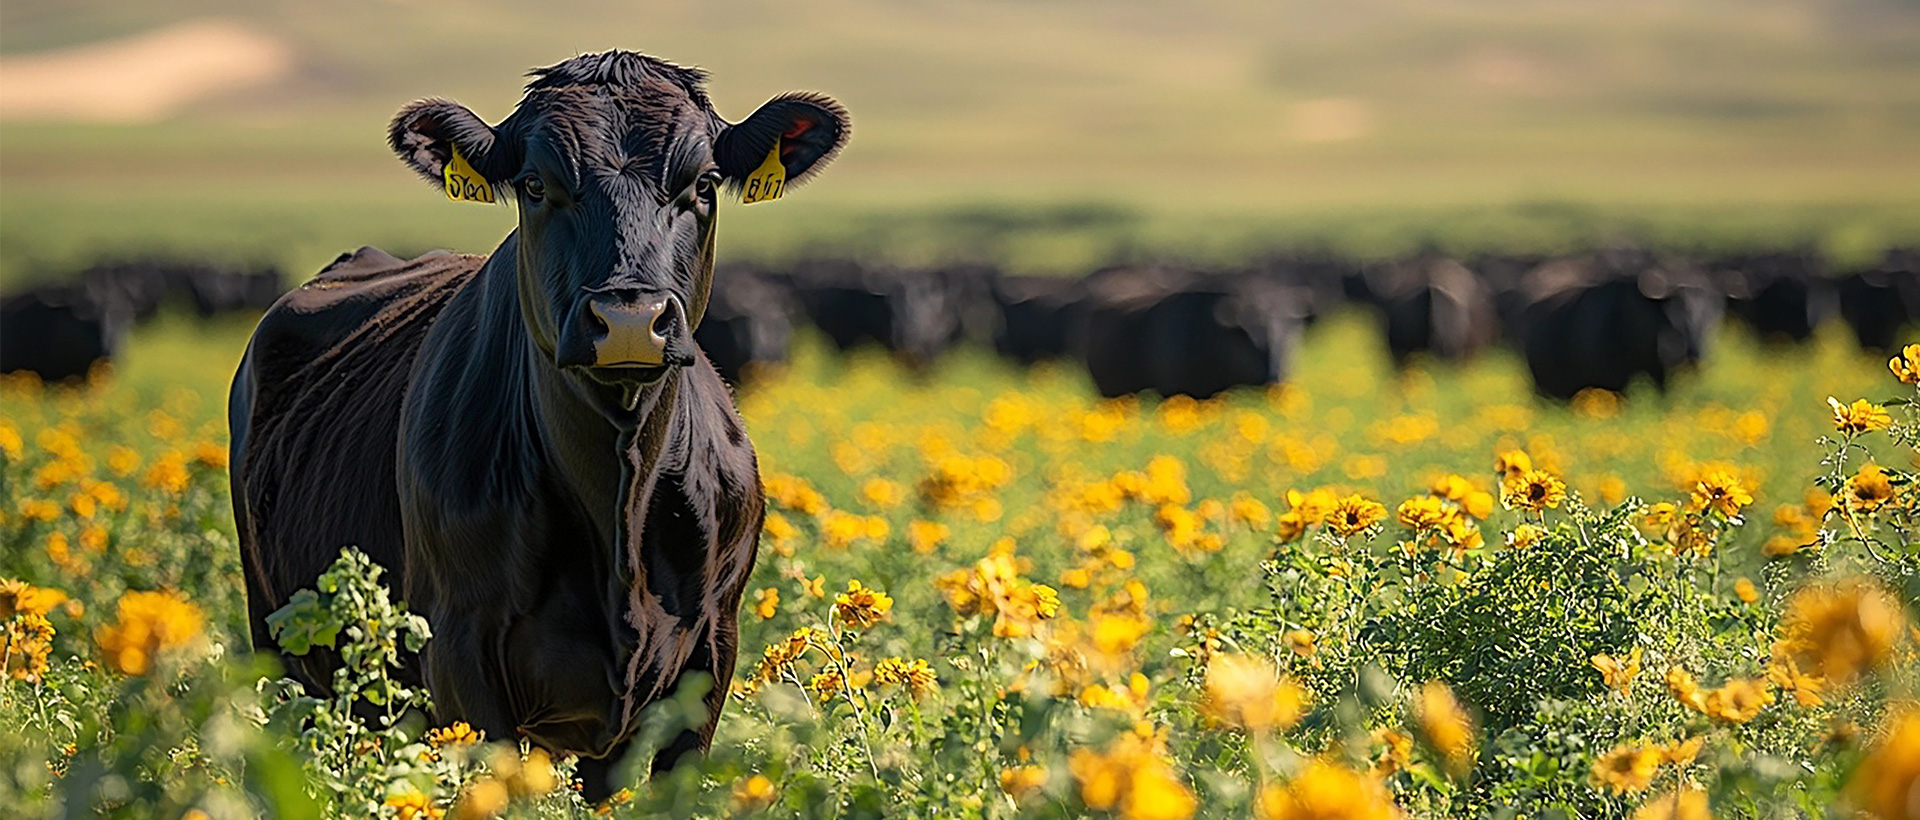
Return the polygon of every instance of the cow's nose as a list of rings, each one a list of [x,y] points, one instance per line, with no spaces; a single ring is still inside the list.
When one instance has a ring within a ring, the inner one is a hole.
[[[683,332],[684,310],[676,297],[670,294],[647,294],[623,298],[622,293],[596,293],[588,299],[587,308],[591,320],[588,325],[596,367],[654,367],[676,362],[671,361],[675,338]]]

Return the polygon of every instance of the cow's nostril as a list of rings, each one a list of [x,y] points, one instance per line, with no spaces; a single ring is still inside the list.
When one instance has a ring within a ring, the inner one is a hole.
[[[662,338],[669,338],[676,329],[680,314],[678,301],[670,298],[665,301],[661,310],[655,317],[651,326],[651,332],[656,336]]]

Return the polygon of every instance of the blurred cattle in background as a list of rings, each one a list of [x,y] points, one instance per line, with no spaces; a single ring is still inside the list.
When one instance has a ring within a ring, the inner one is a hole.
[[[1704,355],[1708,339],[1717,326],[1723,310],[1723,298],[1704,273],[1689,264],[1640,250],[1616,249],[1552,261],[1530,272],[1522,284],[1524,303],[1517,335],[1539,394],[1565,401],[1587,387],[1622,393],[1637,376],[1648,376],[1662,392],[1675,372],[1698,363]]]
[[[1072,328],[1078,325],[1085,288],[1080,279],[1056,276],[1001,276],[992,281],[992,295],[997,312],[992,330],[994,349],[1001,356],[1024,366],[1031,366],[1040,362],[1067,359],[1073,355]]]
[[[1499,326],[1498,333],[1505,342],[1517,349],[1522,346],[1523,341],[1515,335],[1526,301],[1522,285],[1530,272],[1551,260],[1549,256],[1538,254],[1518,254],[1484,253],[1469,257],[1465,263],[1492,292]]]
[[[84,379],[95,364],[111,361],[133,317],[124,307],[98,299],[84,287],[66,285],[35,288],[0,300],[0,373],[32,372],[48,383]]]
[[[1472,357],[1493,342],[1500,333],[1494,293],[1473,271],[1457,261],[1442,257],[1421,257],[1382,266],[1369,277],[1373,296],[1389,350],[1396,367],[1405,368],[1415,354],[1424,353],[1443,360],[1457,361]]]
[[[758,369],[786,362],[797,308],[786,284],[754,267],[737,264],[716,265],[711,294],[705,313],[694,333],[694,338],[723,378],[735,388],[749,381]]]
[[[922,372],[967,338],[983,338],[990,335],[993,271],[977,267],[912,269],[847,261],[816,261],[798,264],[791,273],[792,286],[808,319],[843,353],[870,343],[882,347],[909,368]]]
[[[234,313],[263,312],[283,293],[280,272],[271,268],[247,271],[185,261],[129,260],[97,263],[68,278],[68,284],[47,285],[8,296],[0,320],[0,343],[4,343],[4,354],[0,354],[0,372],[32,371],[48,382],[82,379],[94,363],[110,360],[131,325],[150,319],[169,306],[205,319]]]
[[[1307,300],[1299,290],[1259,275],[1211,275],[1164,267],[1121,267],[1095,272],[1086,281],[1088,303],[1080,342],[1090,376],[1101,396],[1110,398],[1144,392],[1208,398],[1234,387],[1276,384],[1286,379],[1293,350],[1308,317]]]
[[[1828,279],[1823,258],[1812,249],[1792,251],[1746,253],[1723,257],[1708,264],[1718,285],[1727,296],[1727,314],[1749,328],[1764,342],[1776,344],[1807,342],[1820,325],[1838,312],[1838,298],[1833,282]]]
[[[1920,324],[1920,248],[1899,248],[1888,251],[1876,266],[1846,275],[1837,281],[1839,310],[1863,348],[1883,355],[1902,345],[1902,331]]]
[[[175,260],[142,259],[101,262],[80,272],[80,283],[98,300],[124,307],[140,320],[151,318],[167,305],[185,308],[202,319],[229,314],[265,312],[284,292],[283,277],[276,268],[258,268],[246,270],[205,263]]]
[[[1370,298],[1360,280],[1360,267],[1327,251],[1310,250],[1269,253],[1255,260],[1253,272],[1272,281],[1292,288],[1307,313],[1306,320],[1309,325],[1350,299],[1364,301]]]

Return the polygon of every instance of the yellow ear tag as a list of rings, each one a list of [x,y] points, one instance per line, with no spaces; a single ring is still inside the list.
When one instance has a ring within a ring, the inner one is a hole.
[[[776,140],[775,144],[761,165],[748,177],[742,190],[742,204],[749,204],[777,199],[784,194],[786,171],[780,159],[780,141]]]
[[[465,159],[457,149],[451,146],[451,156],[443,171],[446,193],[450,200],[476,202],[490,204],[496,202],[492,187]]]

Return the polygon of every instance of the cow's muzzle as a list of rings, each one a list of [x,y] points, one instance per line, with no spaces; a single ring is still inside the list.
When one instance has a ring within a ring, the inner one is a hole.
[[[684,306],[674,294],[627,288],[590,289],[577,304],[557,352],[558,365],[646,373],[693,363],[692,343]]]

